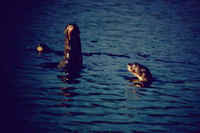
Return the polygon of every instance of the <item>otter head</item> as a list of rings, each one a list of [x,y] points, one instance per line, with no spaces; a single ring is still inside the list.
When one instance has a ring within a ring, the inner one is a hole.
[[[136,73],[138,72],[139,68],[140,67],[138,63],[128,63],[127,67],[128,69],[128,71]]]
[[[72,40],[70,39],[75,36],[79,36],[80,34],[80,32],[78,26],[75,24],[69,24],[65,27],[64,32],[65,36],[66,35],[68,40]]]
[[[41,53],[44,49],[43,48],[40,43],[36,48],[37,52]]]
[[[43,44],[38,44],[40,45],[37,45],[36,49],[38,53],[48,53],[52,51],[47,45]]]

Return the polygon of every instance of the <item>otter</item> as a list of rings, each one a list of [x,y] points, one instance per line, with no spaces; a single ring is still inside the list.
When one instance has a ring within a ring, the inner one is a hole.
[[[64,59],[60,61],[59,65],[58,63],[58,68],[62,69],[69,74],[74,73],[81,70],[82,64],[82,54],[81,49],[80,32],[79,27],[75,24],[69,24],[65,27],[64,32],[65,36],[64,45]]]
[[[138,78],[136,79],[131,80],[133,81],[135,86],[138,87],[149,87],[151,85],[152,81],[152,75],[148,68],[138,63],[130,63],[127,65],[128,71],[129,71]]]

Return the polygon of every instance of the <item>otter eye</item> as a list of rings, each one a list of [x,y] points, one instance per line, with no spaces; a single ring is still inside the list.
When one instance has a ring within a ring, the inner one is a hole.
[[[131,70],[134,70],[134,66],[131,66]]]

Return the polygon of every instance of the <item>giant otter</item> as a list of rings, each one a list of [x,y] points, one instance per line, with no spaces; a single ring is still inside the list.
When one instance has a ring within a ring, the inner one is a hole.
[[[58,68],[62,68],[64,71],[70,74],[76,73],[76,72],[80,71],[80,70],[82,66],[82,54],[81,49],[80,32],[79,27],[75,24],[69,24],[65,27],[64,32],[65,36],[64,51],[64,59],[60,61],[59,65],[58,63]]]
[[[128,71],[129,71],[138,78],[131,81],[133,81],[135,86],[138,87],[146,87],[150,86],[150,85],[152,82],[152,75],[148,68],[147,68],[144,66],[140,64],[136,63],[130,63],[127,65]]]

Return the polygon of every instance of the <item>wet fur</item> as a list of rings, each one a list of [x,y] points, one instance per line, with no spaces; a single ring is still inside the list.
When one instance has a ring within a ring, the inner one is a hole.
[[[151,85],[152,81],[152,75],[149,69],[146,67],[140,64],[136,63],[129,63],[128,65],[128,69],[131,73],[137,77],[138,78],[134,79],[130,80],[135,83],[133,84],[137,87],[149,87]]]
[[[74,73],[79,72],[82,66],[82,57],[81,46],[80,35],[80,31],[77,25],[75,24],[69,24],[65,27],[64,32],[65,36],[64,47],[64,59],[60,61],[60,62],[58,66],[59,68],[63,68],[65,72],[70,73]],[[71,26],[73,28],[68,28]]]

